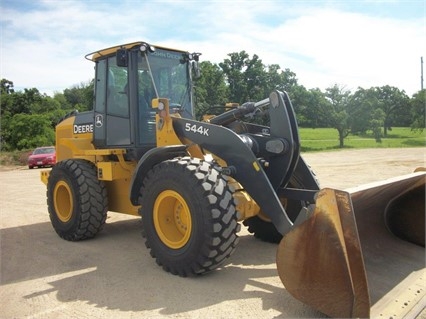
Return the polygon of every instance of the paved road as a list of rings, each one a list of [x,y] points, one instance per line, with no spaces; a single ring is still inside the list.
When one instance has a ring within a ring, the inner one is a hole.
[[[276,246],[256,240],[243,229],[240,234],[241,240],[235,253],[220,269],[200,278],[181,278],[166,273],[157,266],[144,246],[140,233],[140,219],[117,214],[110,214],[104,229],[95,239],[76,243],[61,240],[51,227],[46,208],[45,187],[39,180],[40,170],[29,170],[25,168],[6,170],[0,170],[0,215],[1,237],[0,318],[165,318],[291,318],[298,317],[305,318],[318,317],[322,315],[291,297],[283,287],[277,275],[275,264]],[[323,186],[342,188],[356,186],[363,183],[411,172],[414,167],[425,165],[425,149],[350,151],[305,154],[305,158],[316,172]]]

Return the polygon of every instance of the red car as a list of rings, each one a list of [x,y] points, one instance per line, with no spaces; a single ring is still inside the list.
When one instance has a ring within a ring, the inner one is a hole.
[[[28,165],[29,169],[33,169],[35,167],[42,167],[51,166],[55,165],[56,161],[56,153],[55,148],[54,146],[51,146],[47,147],[40,147],[36,148],[33,152],[28,158]]]

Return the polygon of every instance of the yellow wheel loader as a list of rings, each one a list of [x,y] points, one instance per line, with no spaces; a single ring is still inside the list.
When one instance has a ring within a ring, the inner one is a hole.
[[[220,115],[208,116],[202,121],[194,120],[192,76],[199,76],[199,54],[151,45],[145,42],[136,42],[89,53],[86,58],[95,62],[95,98],[93,111],[68,114],[56,127],[57,165],[41,173],[41,179],[47,186],[47,204],[52,225],[59,236],[70,241],[92,238],[103,228],[108,211],[142,216],[143,235],[151,255],[165,271],[184,277],[202,274],[217,268],[234,252],[238,242],[238,234],[242,222],[254,236],[266,241],[279,243],[277,253],[277,269],[284,286],[293,296],[329,316],[340,317],[370,317],[371,304],[382,298],[397,282],[377,283],[381,287],[378,293],[371,295],[368,285],[375,279],[368,274],[369,267],[375,271],[401,271],[400,266],[409,263],[411,268],[423,271],[424,245],[424,171],[403,179],[352,192],[330,189],[321,189],[315,176],[301,156],[297,122],[289,96],[286,92],[274,91],[264,100],[231,107]],[[416,293],[410,302],[417,305],[424,302],[424,286],[414,289]],[[259,115],[269,117],[269,126],[254,124],[250,119]],[[388,269],[380,264],[389,261],[386,249],[394,250]],[[364,261],[363,245],[368,246],[369,261]],[[365,242],[358,235],[362,233],[370,238]]]

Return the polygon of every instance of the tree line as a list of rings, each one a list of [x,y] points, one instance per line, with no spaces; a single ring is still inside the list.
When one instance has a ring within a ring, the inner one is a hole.
[[[328,87],[324,92],[317,88],[308,89],[299,83],[295,73],[288,69],[282,70],[278,64],[265,65],[257,55],[250,56],[246,51],[229,53],[223,62],[216,64],[206,61],[200,63],[202,76],[194,81],[195,95],[195,109],[197,118],[201,118],[203,114],[211,112],[212,108],[222,107],[228,102],[242,104],[248,101],[257,101],[267,98],[273,90],[287,91],[291,99],[300,127],[318,128],[325,127],[337,129],[339,146],[344,148],[344,138],[350,134],[364,134],[371,131],[376,141],[380,142],[382,137],[386,137],[391,127],[410,127],[414,130],[424,130],[425,123],[426,90],[419,91],[410,98],[404,91],[389,85],[365,89],[360,87],[353,92],[338,84]],[[7,151],[29,149],[44,145],[53,145],[55,140],[54,128],[61,118],[73,110],[85,111],[93,109],[94,91],[94,80],[84,82],[56,93],[51,97],[42,93],[36,88],[30,88],[15,92],[13,82],[2,78],[0,99],[1,131],[0,137],[1,149]]]

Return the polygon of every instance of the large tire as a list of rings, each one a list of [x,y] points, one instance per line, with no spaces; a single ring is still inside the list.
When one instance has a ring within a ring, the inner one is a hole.
[[[92,238],[100,231],[105,223],[108,209],[107,191],[103,181],[98,180],[96,168],[92,163],[84,160],[75,160],[69,159],[58,163],[53,167],[50,173],[47,186],[47,202],[50,219],[53,227],[59,236],[66,240],[75,241]]]
[[[146,240],[145,244],[150,250],[150,254],[165,271],[184,277],[202,274],[217,268],[235,249],[239,239],[237,233],[240,229],[232,193],[225,179],[212,164],[202,160],[185,157],[165,161],[152,168],[144,179],[140,194],[140,198],[143,233]]]
[[[248,228],[247,230],[254,235],[254,237],[266,242],[275,243],[279,243],[283,236],[281,235],[265,213],[261,212],[260,211],[259,215],[254,216],[247,219],[242,223]],[[304,201],[290,200],[284,198],[280,198],[280,200],[290,219],[290,220],[294,221],[302,208],[308,206]],[[305,189],[305,188],[302,182],[298,181],[293,178],[289,183],[289,187],[296,188]]]

